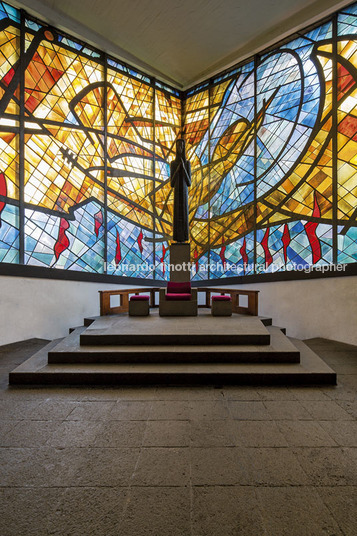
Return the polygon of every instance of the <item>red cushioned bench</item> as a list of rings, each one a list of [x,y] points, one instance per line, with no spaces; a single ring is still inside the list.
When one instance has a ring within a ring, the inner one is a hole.
[[[226,295],[220,294],[222,295],[213,295],[211,299],[212,304],[211,308],[211,312],[212,316],[232,316],[232,300],[230,295]]]
[[[136,295],[130,296],[129,305],[129,316],[148,316],[150,311],[149,306],[150,295],[138,294]]]

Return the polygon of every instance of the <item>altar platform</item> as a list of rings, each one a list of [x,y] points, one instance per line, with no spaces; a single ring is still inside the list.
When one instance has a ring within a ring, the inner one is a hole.
[[[9,374],[10,384],[39,385],[43,384],[62,385],[196,385],[204,384],[226,385],[311,385],[336,383],[336,373],[329,367],[301,341],[288,338],[282,328],[272,326],[272,319],[242,315],[227,317],[211,317],[210,310],[201,309],[197,317],[160,317],[154,309],[148,317],[130,317],[125,314],[87,319],[86,326],[75,328],[66,338],[52,342]]]
[[[107,316],[96,319],[80,336],[81,345],[207,345],[267,345],[271,342],[269,333],[258,317],[252,317],[244,315],[233,315],[229,317],[212,317],[209,309],[199,309],[197,317],[160,317],[157,309],[151,310],[151,315],[142,317],[132,317],[127,315]]]

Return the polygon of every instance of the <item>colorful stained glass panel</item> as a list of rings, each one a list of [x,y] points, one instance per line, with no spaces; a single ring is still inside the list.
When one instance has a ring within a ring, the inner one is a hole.
[[[352,6],[344,11],[338,17],[337,68],[338,81],[337,88],[337,100],[338,104],[337,117],[338,132],[337,136],[338,154],[337,167],[338,171],[337,180],[338,250],[337,255],[338,262],[343,263],[356,262],[357,256],[356,238],[357,224],[357,122],[357,78],[356,74],[357,60],[357,6]]]
[[[357,4],[349,6],[312,30],[295,34],[293,39],[183,93],[115,59],[108,58],[101,52],[0,2],[0,262],[23,262],[32,265],[156,280],[167,280],[173,217],[173,192],[170,186],[170,163],[175,157],[175,143],[183,135],[192,171],[192,184],[189,191],[189,211],[192,276],[193,281],[324,266],[336,260],[340,263],[356,263],[357,195]],[[25,25],[23,62],[19,62],[21,16]],[[334,41],[333,25],[337,19],[337,37]],[[20,82],[23,76],[24,88],[20,97]],[[20,118],[20,102],[24,102],[23,114]]]

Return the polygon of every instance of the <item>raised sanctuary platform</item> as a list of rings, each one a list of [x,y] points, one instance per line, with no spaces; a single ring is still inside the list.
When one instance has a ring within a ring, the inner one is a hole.
[[[213,344],[209,346],[209,352],[206,345],[190,344],[185,344],[171,345],[166,344],[150,345],[135,344],[135,339],[132,344],[118,345],[94,345],[86,346],[80,344],[80,338],[85,328],[77,328],[72,334],[52,348],[48,353],[48,364],[71,363],[184,363],[275,363],[279,362],[292,363],[299,363],[300,356],[299,352],[278,328],[271,327],[267,333],[270,338],[270,343],[263,345],[249,345]]]
[[[160,317],[157,310],[151,312],[150,316],[142,317],[131,317],[127,315],[107,317],[102,317],[94,321],[80,336],[80,345],[203,345],[239,345],[244,344],[261,345],[270,343],[270,335],[266,328],[258,318],[241,315],[235,315],[231,317],[224,317],[212,318],[210,311],[201,309],[197,317]]]
[[[52,342],[9,374],[10,384],[45,385],[175,385],[224,384],[247,385],[311,385],[336,383],[336,373],[302,342],[286,337],[284,329],[272,326],[272,319],[242,315],[227,317],[212,317],[209,310],[201,309],[197,317],[159,317],[158,311],[152,311],[150,317],[130,317],[126,314],[88,319],[85,326],[75,328],[66,338]]]

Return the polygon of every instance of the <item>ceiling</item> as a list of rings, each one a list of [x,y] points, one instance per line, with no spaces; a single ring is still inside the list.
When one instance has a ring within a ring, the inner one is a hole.
[[[249,56],[295,31],[348,4],[350,0],[338,2],[334,0],[60,0],[32,0],[8,1],[13,4],[24,8],[28,12],[64,31],[68,32],[129,63],[180,88],[185,89],[221,70]]]

